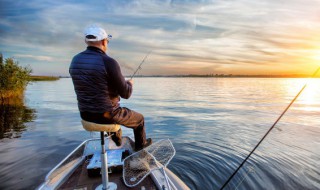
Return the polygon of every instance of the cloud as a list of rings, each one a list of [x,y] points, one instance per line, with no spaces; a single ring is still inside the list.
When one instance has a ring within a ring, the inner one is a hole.
[[[44,0],[17,1],[1,1],[0,40],[0,48],[13,55],[32,55],[36,57],[20,57],[39,60],[57,62],[62,66],[56,71],[67,73],[69,60],[77,53],[85,48],[82,32],[86,26],[92,23],[99,23],[113,35],[108,54],[117,59],[128,74],[139,64],[146,53],[151,50],[155,52],[149,57],[151,65],[155,67],[152,72],[162,69],[171,73],[184,74],[183,71],[205,72],[207,68],[228,72],[236,68],[242,72],[251,71],[253,67],[264,66],[275,69],[281,63],[301,65],[307,60],[312,61],[319,47],[320,33],[320,2],[316,0],[311,0],[307,3],[303,0],[291,0],[287,3],[275,0],[263,0],[259,1],[245,0],[236,0],[214,1],[205,0],[183,1],[167,1],[141,0],[129,1],[125,0],[91,1],[89,7],[87,2],[81,1],[68,1],[60,2]],[[140,72],[147,74],[152,69],[147,69]],[[48,70],[54,66],[48,65]]]
[[[28,58],[39,61],[52,61],[54,60],[53,57],[45,56],[29,55],[17,54],[16,54],[13,56],[16,58]]]

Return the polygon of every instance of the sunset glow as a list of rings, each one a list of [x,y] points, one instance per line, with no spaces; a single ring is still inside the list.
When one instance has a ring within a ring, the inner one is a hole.
[[[275,0],[263,0],[259,1],[247,0],[215,1],[121,1],[92,1],[89,7],[86,1],[69,1],[57,2],[44,0],[16,1],[3,0],[0,6],[0,23],[1,29],[0,48],[5,57],[15,57],[22,65],[30,65],[35,74],[50,75],[68,75],[68,67],[73,55],[85,49],[82,32],[87,25],[94,23],[100,24],[113,36],[107,54],[116,59],[120,64],[125,75],[130,75],[139,64],[148,51],[152,50],[152,54],[139,74],[146,75],[226,74],[241,75],[309,75],[319,66],[320,56],[320,24],[319,20],[320,0],[309,0],[306,4],[304,0],[289,1],[285,3]]]

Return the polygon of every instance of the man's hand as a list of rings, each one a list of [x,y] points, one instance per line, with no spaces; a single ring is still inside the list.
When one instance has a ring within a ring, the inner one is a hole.
[[[134,83],[132,79],[130,79],[126,81],[128,82],[132,85],[130,86],[133,86],[133,82]]]

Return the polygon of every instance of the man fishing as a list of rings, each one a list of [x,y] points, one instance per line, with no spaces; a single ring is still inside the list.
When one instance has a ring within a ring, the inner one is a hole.
[[[77,96],[78,104],[80,115],[83,120],[100,124],[119,124],[133,129],[135,141],[135,150],[137,151],[152,144],[152,139],[150,138],[146,139],[146,136],[143,115],[120,105],[120,98],[129,99],[132,93],[133,83],[132,79],[126,81],[122,74],[118,62],[106,54],[109,42],[112,36],[107,34],[103,28],[96,26],[90,26],[85,31],[85,42],[87,45],[87,49],[73,57],[69,70],[74,86],[75,92]],[[121,140],[122,132],[121,129],[112,135],[113,140],[117,146],[121,146]]]

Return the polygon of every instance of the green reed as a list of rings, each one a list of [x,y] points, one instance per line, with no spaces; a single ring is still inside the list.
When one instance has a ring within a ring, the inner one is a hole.
[[[0,100],[1,102],[8,101],[5,99],[17,97],[22,97],[25,89],[27,85],[30,81],[31,79],[30,75],[32,71],[31,68],[27,67],[23,67],[19,65],[19,63],[12,58],[8,58],[4,59],[3,58],[2,54],[0,54]]]

